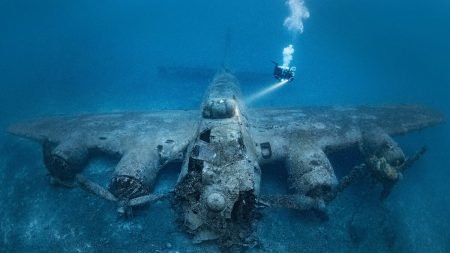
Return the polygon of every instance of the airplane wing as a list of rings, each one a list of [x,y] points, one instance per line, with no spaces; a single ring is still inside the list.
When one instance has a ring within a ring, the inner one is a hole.
[[[79,142],[89,150],[99,150],[108,153],[122,155],[137,147],[141,148],[146,146],[150,149],[156,149],[158,145],[170,144],[178,149],[182,149],[186,147],[190,140],[194,136],[199,117],[198,111],[162,111],[160,112],[150,112],[118,113],[87,115],[63,117],[56,117],[19,123],[10,127],[8,131],[13,134],[31,139],[42,143],[49,142],[55,145],[66,142],[72,143]]]
[[[252,135],[256,143],[272,142],[275,138],[298,143],[312,143],[324,150],[333,150],[348,147],[360,141],[362,132],[377,127],[381,128],[389,135],[401,134],[435,125],[443,121],[444,117],[440,114],[424,107],[412,105],[402,106],[318,107],[307,107],[296,109],[251,109],[248,114]],[[147,145],[155,147],[166,142],[186,143],[194,136],[199,116],[198,111],[162,111],[154,112],[117,113],[48,118],[20,123],[12,126],[8,129],[10,133],[38,141],[42,143],[46,141],[56,144],[73,139],[82,140],[88,148],[101,150],[107,153],[123,154],[137,145]]]
[[[163,111],[146,113],[118,113],[49,118],[16,124],[9,128],[10,133],[32,139],[42,143],[44,150],[44,162],[52,175],[62,181],[69,182],[76,178],[79,184],[91,192],[110,200],[116,200],[117,196],[126,196],[131,199],[148,194],[159,170],[166,162],[183,158],[185,150],[191,141],[195,138],[200,115],[198,111]],[[252,109],[242,116],[248,117],[249,130],[256,145],[256,150],[260,163],[278,160],[286,161],[290,172],[290,187],[300,194],[312,197],[324,195],[338,183],[326,156],[331,151],[345,148],[366,141],[370,144],[373,139],[365,133],[375,129],[375,144],[379,145],[386,141],[390,146],[389,150],[382,149],[384,157],[391,162],[403,158],[403,154],[390,139],[390,135],[402,134],[434,125],[445,120],[441,114],[421,106],[405,105],[404,106],[310,107],[295,109]],[[114,192],[114,197],[109,191],[79,175],[79,168],[92,150],[122,156],[116,168],[109,188]],[[397,180],[397,174],[391,171],[387,171],[391,181]],[[386,186],[386,193],[392,187]],[[154,199],[151,194],[145,198]]]
[[[395,135],[402,134],[432,126],[444,121],[444,116],[430,109],[416,105],[400,105],[396,106],[371,106],[349,107],[308,107],[296,109],[258,109],[250,110],[248,115],[251,126],[251,133],[256,143],[283,143],[286,145],[300,145],[305,144],[312,145],[326,152],[341,149],[355,145],[361,140],[363,132],[368,131],[374,128],[379,128],[388,135]],[[286,149],[281,147],[272,147],[272,151],[286,152]],[[277,154],[273,158],[277,159]]]

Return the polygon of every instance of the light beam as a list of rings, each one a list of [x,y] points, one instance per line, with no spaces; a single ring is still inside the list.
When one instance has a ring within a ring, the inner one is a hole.
[[[266,95],[279,88],[283,86],[290,81],[288,80],[283,80],[279,82],[260,91],[252,95],[246,99],[247,104],[249,104],[255,100],[256,100]]]

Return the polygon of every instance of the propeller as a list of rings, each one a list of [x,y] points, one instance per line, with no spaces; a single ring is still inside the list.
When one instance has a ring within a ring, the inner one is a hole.
[[[322,198],[313,198],[305,195],[293,194],[290,195],[264,195],[259,197],[257,201],[257,207],[283,208],[292,209],[302,211],[306,211],[310,210],[314,212],[317,216],[323,220],[328,220],[328,214],[325,202]]]
[[[130,214],[132,207],[139,206],[155,202],[162,199],[169,197],[174,191],[170,191],[166,193],[160,194],[151,194],[140,196],[132,199],[126,200],[118,199],[109,191],[103,187],[91,180],[87,178],[81,174],[77,174],[75,178],[78,185],[82,189],[90,193],[112,202],[117,202],[119,206],[118,212],[122,214]]]
[[[353,167],[351,171],[345,176],[341,179],[333,194],[326,201],[328,202],[335,198],[337,194],[345,190],[349,186],[357,179],[364,175],[368,172],[369,164],[363,163]],[[408,158],[400,165],[394,168],[400,175],[404,171],[409,168],[425,154],[427,150],[427,146],[423,146],[421,149],[412,156]],[[383,183],[383,191],[381,195],[382,200],[386,198],[389,194],[396,181],[387,181]]]

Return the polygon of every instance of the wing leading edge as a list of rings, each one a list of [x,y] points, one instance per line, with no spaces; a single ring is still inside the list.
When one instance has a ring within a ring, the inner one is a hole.
[[[253,136],[257,142],[261,143],[269,141],[274,138],[279,138],[291,140],[298,142],[309,142],[323,149],[336,149],[343,148],[356,143],[360,141],[363,133],[374,128],[379,128],[389,135],[398,135],[433,126],[442,122],[445,120],[443,115],[435,111],[425,107],[417,105],[396,105],[394,106],[371,106],[349,107],[309,107],[294,109],[255,109],[250,111],[249,116],[249,120],[252,124],[252,132]]]
[[[198,111],[162,111],[149,113],[143,112],[102,114],[47,118],[43,119],[19,123],[11,126],[8,130],[12,134],[34,140],[41,143],[48,142],[55,144],[63,143],[69,141],[83,142],[83,145],[90,149],[98,149],[107,153],[123,154],[138,146],[148,146],[153,148],[160,144],[169,143],[186,143],[195,134],[195,130],[198,123]]]

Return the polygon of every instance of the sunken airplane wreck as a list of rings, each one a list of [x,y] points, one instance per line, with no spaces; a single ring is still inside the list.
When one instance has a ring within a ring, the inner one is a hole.
[[[170,199],[178,212],[184,229],[193,236],[193,242],[217,240],[218,245],[224,248],[235,247],[250,247],[257,242],[253,232],[259,207],[288,208],[302,210],[311,210],[319,214],[326,214],[326,204],[361,174],[370,174],[385,187],[382,195],[386,197],[405,169],[421,156],[423,150],[408,159],[390,136],[401,134],[435,125],[445,120],[440,114],[420,106],[313,107],[293,109],[247,109],[241,97],[237,79],[231,74],[224,71],[215,76],[207,91],[200,110],[186,111],[168,111],[133,113],[119,113],[49,118],[16,124],[9,128],[10,133],[32,139],[42,144],[45,164],[53,180],[65,186],[78,186],[89,192],[111,201],[117,202],[119,213],[129,215],[133,207],[146,204],[162,199]],[[272,162],[283,162],[287,170],[290,195],[260,195],[261,166]],[[91,157],[100,152],[108,155],[121,157],[113,173],[109,186],[102,186],[83,176],[83,167]],[[365,159],[365,163],[355,167],[349,174],[338,181],[327,155],[334,151],[358,147]],[[152,194],[152,188],[159,172],[166,164],[176,160],[183,161],[181,170],[175,188],[166,194]]]

